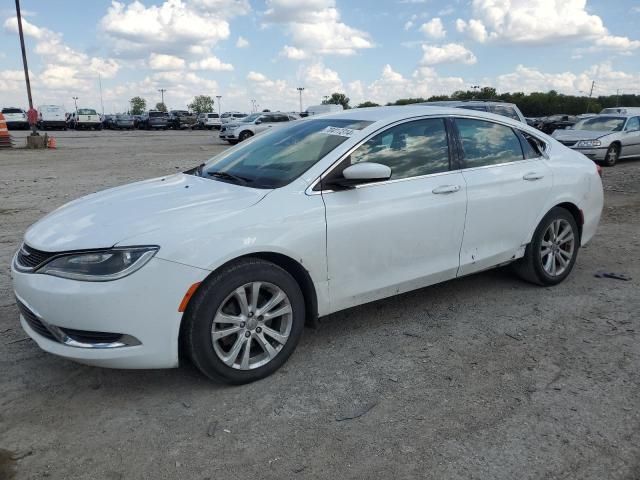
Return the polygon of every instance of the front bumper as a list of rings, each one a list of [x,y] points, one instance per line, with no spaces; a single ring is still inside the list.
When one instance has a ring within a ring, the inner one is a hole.
[[[601,161],[605,159],[608,147],[600,147],[596,148],[571,148],[580,153],[593,160],[597,161]]]
[[[20,314],[21,324],[26,333],[45,351],[71,360],[90,365],[113,368],[169,368],[178,366],[178,338],[182,313],[178,312],[179,305],[190,286],[206,277],[207,271],[153,257],[149,263],[133,274],[119,280],[107,282],[85,282],[65,279],[48,275],[18,272],[12,267],[13,286],[16,298],[37,316],[49,324],[62,329],[95,332],[117,332],[136,341],[124,341],[125,346],[95,348],[67,344],[55,339],[48,338],[31,327],[24,314]]]

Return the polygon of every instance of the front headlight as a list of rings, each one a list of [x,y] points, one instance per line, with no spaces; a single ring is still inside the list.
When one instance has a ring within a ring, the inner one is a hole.
[[[579,142],[578,141],[577,147],[588,147],[586,148],[593,147],[597,147],[601,146],[601,141],[597,140],[583,140]]]
[[[131,274],[138,270],[148,262],[155,254],[159,250],[159,246],[144,246],[140,247],[125,247],[94,251],[73,253],[56,257],[37,270],[36,273],[46,274],[64,278],[85,281],[110,281],[122,278]]]

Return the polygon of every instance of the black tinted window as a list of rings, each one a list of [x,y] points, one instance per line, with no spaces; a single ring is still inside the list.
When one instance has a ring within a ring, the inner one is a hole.
[[[15,108],[3,108],[2,111],[2,113],[12,114],[23,113],[23,111],[19,109]]]
[[[499,115],[500,115],[520,121],[520,118],[514,108],[510,106],[497,105],[492,107],[492,112]]]
[[[405,123],[389,129],[373,137],[352,153],[350,159],[352,164],[366,161],[388,165],[392,171],[392,179],[412,177],[447,171],[449,167],[449,155],[446,129],[442,119],[427,119],[418,121]]]
[[[468,119],[455,119],[460,133],[464,155],[465,167],[470,168],[505,163],[523,160],[523,152],[519,139],[511,128],[495,123],[485,121]]]
[[[463,105],[455,107],[458,108],[477,111],[487,111],[487,109],[485,106],[477,105]]]

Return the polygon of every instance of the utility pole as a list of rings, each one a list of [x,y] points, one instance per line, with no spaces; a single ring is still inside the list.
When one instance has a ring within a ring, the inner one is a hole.
[[[300,113],[302,113],[302,94],[305,88],[303,87],[297,87],[297,89],[299,93],[299,101]]]
[[[218,101],[218,108],[219,118],[221,114],[221,100],[222,96],[220,95],[216,95],[216,97]]]
[[[589,95],[589,99],[587,105],[587,112],[585,113],[590,113],[590,109],[591,101],[595,85],[595,81],[596,80],[592,81],[591,87]]]
[[[620,93],[620,89],[617,89],[616,92],[616,107],[620,106],[619,105],[619,99]]]
[[[101,79],[101,75],[99,73],[99,86],[101,103],[102,115],[104,118],[104,107],[102,91]]]
[[[166,106],[164,103],[164,94],[167,90],[163,88],[158,90],[161,94],[161,103]]]
[[[28,68],[22,23],[20,4],[19,0],[15,0],[17,21],[20,41],[24,72],[28,98],[29,108],[29,122],[31,123],[32,135],[38,135],[35,121],[31,118],[37,116],[34,109]]]

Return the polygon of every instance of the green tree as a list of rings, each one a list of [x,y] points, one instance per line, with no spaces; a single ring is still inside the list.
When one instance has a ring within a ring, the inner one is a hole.
[[[380,105],[374,102],[369,101],[365,101],[365,102],[359,104],[356,108],[379,107]]]
[[[210,96],[204,95],[197,95],[193,100],[188,106],[191,111],[195,113],[205,113],[213,111],[214,104],[214,100]]]
[[[349,104],[350,98],[343,93],[336,92],[331,94],[331,95],[328,99],[323,101],[322,104],[331,104],[342,105],[345,110],[350,108]]]
[[[161,102],[158,102],[155,107],[155,109],[162,112],[166,112],[168,111],[167,108],[165,104]]]
[[[146,109],[146,100],[138,96],[131,98],[130,103],[131,108],[130,110],[132,115],[139,115],[143,113]]]

